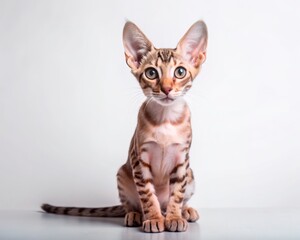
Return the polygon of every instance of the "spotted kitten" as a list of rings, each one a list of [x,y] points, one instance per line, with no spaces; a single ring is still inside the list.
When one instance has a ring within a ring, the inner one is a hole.
[[[138,81],[142,90],[147,98],[139,109],[137,126],[131,141],[127,162],[120,168],[117,175],[119,195],[122,205],[105,208],[91,208],[57,207],[46,204],[42,205],[42,209],[50,213],[80,216],[110,217],[125,216],[125,225],[129,227],[142,226],[143,231],[147,232],[178,231],[186,231],[189,222],[195,222],[199,217],[197,211],[186,204],[194,192],[194,179],[192,170],[189,164],[189,154],[192,138],[190,111],[183,97],[191,87],[194,80],[206,58],[207,34],[207,29],[204,21],[197,21],[190,28],[180,41],[175,49],[157,49],[134,23],[128,22],[124,25],[123,37],[126,61],[132,72]]]

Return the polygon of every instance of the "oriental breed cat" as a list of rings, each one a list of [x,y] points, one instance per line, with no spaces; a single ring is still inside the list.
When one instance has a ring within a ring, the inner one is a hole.
[[[167,48],[159,49],[154,46],[134,23],[128,22],[124,25],[123,39],[126,61],[147,99],[139,109],[137,126],[131,141],[127,162],[118,170],[117,177],[119,194],[121,205],[112,207],[100,208],[57,207],[46,204],[42,205],[43,210],[50,213],[63,214],[77,216],[112,217],[125,216],[125,225],[129,227],[142,226],[143,231],[148,232],[177,231],[186,231],[189,222],[195,222],[199,217],[197,211],[186,204],[194,192],[194,179],[192,170],[189,164],[189,155],[192,139],[191,120],[189,108],[183,97],[191,87],[194,80],[206,58],[207,34],[207,29],[204,21],[197,21],[189,29],[179,42],[175,49]]]

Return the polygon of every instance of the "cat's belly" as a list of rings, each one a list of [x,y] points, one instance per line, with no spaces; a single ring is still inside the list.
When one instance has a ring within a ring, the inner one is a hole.
[[[177,143],[165,146],[159,144],[155,142],[148,142],[143,145],[143,151],[140,156],[142,161],[149,164],[151,167],[151,172],[145,171],[144,178],[152,178],[156,194],[161,207],[164,211],[166,209],[169,199],[169,187],[170,175],[172,171],[175,167],[177,165],[185,160],[185,152],[181,150],[184,148],[181,144],[177,144]],[[149,176],[146,175],[149,174]]]

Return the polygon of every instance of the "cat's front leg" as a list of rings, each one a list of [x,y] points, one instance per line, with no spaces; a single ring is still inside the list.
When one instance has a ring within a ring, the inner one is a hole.
[[[185,155],[185,160],[177,164],[174,168],[171,173],[169,182],[170,186],[170,196],[166,214],[165,225],[166,230],[174,232],[176,231],[179,232],[186,231],[188,224],[185,218],[182,217],[182,213],[183,201],[185,196],[185,192],[187,184],[187,169],[189,165],[189,161],[188,152]]]
[[[156,195],[153,183],[153,178],[150,164],[146,162],[140,158],[138,158],[132,163],[133,171],[133,176],[136,186],[137,190],[140,200],[144,218],[143,225],[143,232],[160,232],[164,231],[164,217],[161,212],[160,204]]]

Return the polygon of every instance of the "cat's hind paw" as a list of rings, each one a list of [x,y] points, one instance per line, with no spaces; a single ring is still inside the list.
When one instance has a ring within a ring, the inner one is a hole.
[[[125,219],[125,226],[130,227],[138,227],[142,225],[142,215],[138,212],[130,212],[126,214]]]
[[[197,211],[198,210],[193,209],[195,208],[188,207],[186,208],[184,208],[182,214],[183,218],[187,220],[189,222],[194,222],[198,220],[199,219],[199,215]]]

